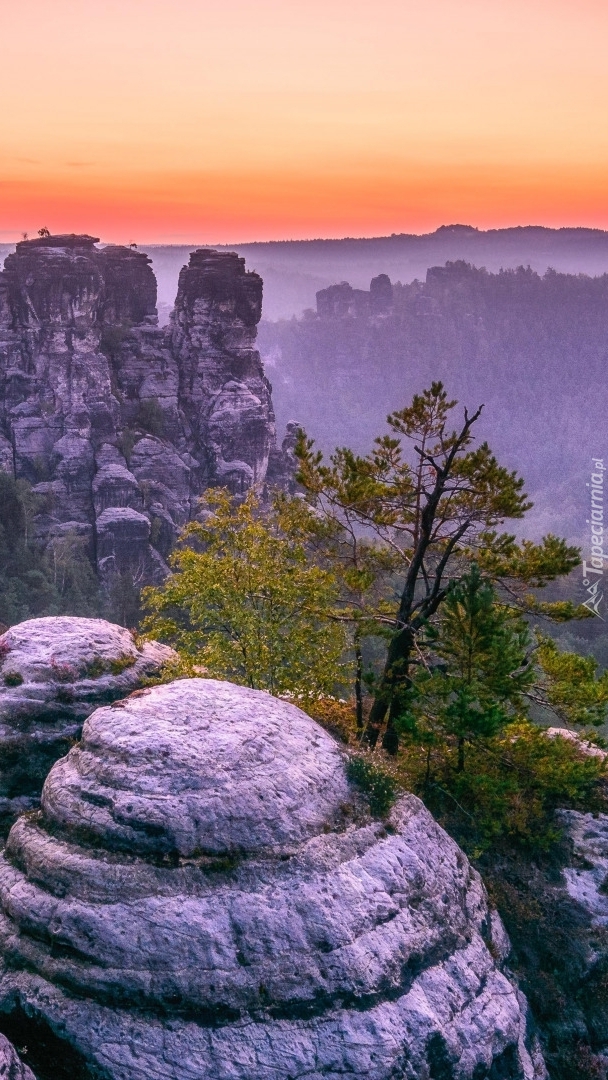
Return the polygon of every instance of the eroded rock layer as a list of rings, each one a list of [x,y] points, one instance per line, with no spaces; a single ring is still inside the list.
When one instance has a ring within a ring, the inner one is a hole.
[[[36,1080],[30,1069],[20,1059],[14,1048],[11,1044],[5,1037],[0,1035],[0,1080]]]
[[[36,525],[43,539],[71,531],[83,538],[103,580],[128,572],[138,584],[160,581],[166,572],[165,558],[179,528],[194,515],[198,498],[207,487],[220,484],[237,493],[264,485],[270,456],[276,475],[281,475],[281,451],[277,452],[270,387],[254,344],[261,311],[262,282],[237,255],[204,249],[194,252],[180,276],[177,299],[169,328],[159,329],[156,317],[156,282],[147,255],[119,245],[98,249],[95,237],[66,235],[20,242],[0,275],[0,467],[31,482],[45,501]]]
[[[163,664],[174,655],[170,648],[155,642],[136,643],[130,631],[102,620],[71,617],[50,617],[30,620],[12,627],[0,637],[0,821],[9,820],[18,812],[36,805],[46,776],[53,763],[65,754],[75,739],[79,738],[84,720],[102,703],[125,697],[159,672]]]
[[[0,943],[6,964],[0,978],[0,1014],[17,1006],[65,1040],[84,1062],[82,1076],[121,1080],[315,1080],[332,1075],[370,1080],[452,1077],[458,1080],[538,1078],[544,1075],[543,1063],[526,1038],[526,1003],[498,967],[509,946],[497,915],[490,913],[479,875],[413,795],[402,798],[385,824],[371,819],[347,781],[343,754],[327,734],[294,706],[255,691],[196,678],[154,688],[98,710],[85,722],[82,742],[52,769],[44,788],[40,816],[20,819],[13,828],[0,867]]]

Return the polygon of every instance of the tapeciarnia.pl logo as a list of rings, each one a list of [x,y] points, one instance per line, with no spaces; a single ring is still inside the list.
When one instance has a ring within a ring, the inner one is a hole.
[[[592,469],[590,481],[586,486],[590,489],[590,518],[586,522],[590,527],[590,561],[583,560],[583,584],[589,597],[582,604],[601,619],[600,606],[603,596],[603,584],[604,562],[607,557],[603,551],[604,533],[604,511],[603,507],[604,491],[604,475],[605,467],[602,459],[592,459]]]

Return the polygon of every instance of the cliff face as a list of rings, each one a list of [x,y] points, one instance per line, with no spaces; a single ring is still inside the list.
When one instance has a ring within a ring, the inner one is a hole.
[[[339,1076],[353,1080],[545,1080],[542,1057],[526,1029],[526,1001],[500,969],[509,945],[497,913],[489,911],[480,877],[415,796],[402,797],[386,823],[372,820],[361,797],[348,783],[343,755],[331,738],[298,708],[259,692],[212,680],[192,679],[144,690],[96,711],[85,723],[82,742],[52,768],[44,786],[41,814],[18,819],[0,859],[0,1028],[11,1037],[21,1016],[20,1040],[34,1046],[34,1032],[57,1045],[56,1060],[75,1054],[69,1080],[295,1080]],[[56,1061],[40,1055],[30,1060],[39,1080],[57,1080]]]
[[[237,255],[204,249],[193,253],[180,275],[178,294],[170,326],[159,330],[156,318],[156,282],[147,255],[117,245],[99,249],[93,236],[50,236],[20,243],[0,274],[0,467],[31,482],[45,504],[35,523],[42,538],[72,531],[82,536],[103,580],[127,571],[138,584],[159,580],[167,570],[164,561],[179,527],[192,517],[200,494],[209,486],[221,484],[236,493],[264,485],[270,456],[277,460],[271,390],[254,344],[261,311],[262,282]]]

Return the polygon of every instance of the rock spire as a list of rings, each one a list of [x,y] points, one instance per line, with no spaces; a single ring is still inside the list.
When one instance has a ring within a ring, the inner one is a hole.
[[[103,581],[127,572],[137,585],[160,581],[166,573],[166,557],[179,528],[195,514],[198,497],[208,486],[223,485],[238,493],[264,487],[270,455],[279,476],[271,390],[254,344],[261,311],[262,282],[236,254],[204,249],[193,252],[181,275],[170,327],[159,329],[156,316],[156,283],[149,258],[132,247],[100,246],[94,236],[60,235],[20,242],[0,273],[0,468],[29,481],[42,500],[36,526],[43,541],[70,531],[80,536]]]

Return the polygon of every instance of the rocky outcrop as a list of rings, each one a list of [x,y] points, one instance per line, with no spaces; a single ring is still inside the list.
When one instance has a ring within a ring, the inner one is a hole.
[[[166,573],[165,559],[179,528],[195,514],[199,497],[208,486],[223,485],[238,493],[265,486],[269,455],[277,456],[271,390],[254,344],[261,311],[262,282],[237,255],[205,249],[194,252],[182,271],[170,327],[159,329],[156,316],[156,282],[147,256],[130,247],[98,247],[95,237],[69,235],[45,237],[19,243],[0,274],[0,467],[31,482],[43,501],[37,521],[38,534],[45,540],[72,530],[82,537],[103,581],[127,572],[140,584],[160,581]]]
[[[343,754],[325,732],[293,706],[262,693],[211,680],[193,679],[145,690],[96,711],[85,723],[82,742],[53,767],[45,784],[39,817],[22,817],[13,828],[0,863],[0,942],[5,963],[0,974],[0,1025],[8,1032],[14,1009],[66,1046],[80,1064],[69,1075],[108,1080],[316,1080],[331,1075],[370,1080],[435,1078],[525,1080],[545,1076],[542,1060],[526,1038],[526,1002],[499,967],[509,945],[497,915],[490,913],[480,877],[415,796],[401,798],[387,822],[373,821],[347,779]],[[39,1080],[55,1075],[37,1068]]]
[[[371,280],[369,291],[354,288],[346,281],[316,292],[317,315],[323,318],[338,318],[349,317],[366,318],[372,316],[382,316],[391,313],[393,308],[393,289],[391,281],[387,274],[381,274]]]
[[[601,814],[593,815],[570,810],[562,810],[559,816],[572,842],[576,857],[575,865],[564,868],[564,877],[567,891],[570,897],[585,909],[594,927],[608,928],[608,892],[606,888],[608,881],[608,816]]]
[[[0,1036],[0,1080],[36,1080],[30,1069],[21,1061],[12,1045],[4,1036]]]
[[[0,824],[11,823],[17,813],[38,805],[42,785],[51,766],[80,736],[83,722],[101,703],[123,698],[160,672],[162,665],[174,655],[170,648],[155,642],[136,643],[130,631],[102,620],[67,617],[51,617],[31,620],[15,626],[0,636]]]

